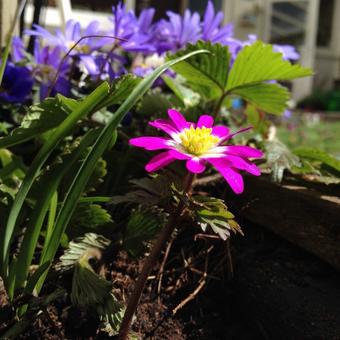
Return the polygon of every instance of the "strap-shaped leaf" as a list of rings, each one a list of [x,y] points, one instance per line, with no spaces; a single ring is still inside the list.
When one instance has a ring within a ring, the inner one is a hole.
[[[84,160],[69,189],[61,206],[53,232],[49,243],[43,251],[41,258],[41,263],[53,259],[59,246],[61,237],[67,227],[79,199],[95,167],[98,160],[106,150],[107,146],[112,140],[112,136],[121,121],[124,117],[144,94],[149,90],[156,79],[168,69],[177,63],[201,53],[209,52],[205,50],[198,50],[170,61],[159,67],[137,85],[118,109],[115,114],[103,130],[87,156]],[[39,282],[37,286],[37,292],[41,289],[45,276]]]
[[[213,44],[209,42],[198,41],[195,45],[188,44],[186,48],[174,54],[168,56],[168,60],[172,60],[188,53],[202,49],[208,50],[210,54],[200,54],[175,65],[172,68],[178,73],[187,79],[193,89],[205,94],[206,97],[215,97],[222,94],[226,86],[228,77],[228,72],[230,60],[230,54],[227,47],[219,44]]]
[[[274,52],[271,45],[258,41],[249,46],[245,46],[238,54],[229,75],[226,88],[229,91],[238,87],[262,82],[272,80],[279,80],[283,81],[312,75],[312,70],[308,68],[305,68],[297,64],[293,65],[288,61],[283,59],[281,53]]]
[[[282,114],[286,107],[289,99],[289,93],[288,89],[278,84],[261,83],[261,84],[250,85],[237,88],[230,93],[238,95],[261,110],[262,110],[268,113],[277,114]]]
[[[59,125],[46,143],[42,147],[33,161],[17,194],[13,203],[3,235],[1,235],[1,249],[0,253],[2,274],[6,280],[8,273],[8,261],[10,244],[15,228],[16,222],[27,195],[36,177],[38,176],[39,172],[51,153],[61,140],[71,132],[75,124],[95,108],[108,94],[108,85],[106,82],[101,85],[80,103],[80,105]]]

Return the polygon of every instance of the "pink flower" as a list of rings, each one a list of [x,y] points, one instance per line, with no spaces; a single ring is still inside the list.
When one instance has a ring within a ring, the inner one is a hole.
[[[231,135],[229,129],[224,126],[213,126],[214,121],[213,117],[206,115],[200,116],[197,124],[191,122],[187,122],[181,113],[171,108],[168,112],[170,120],[159,119],[148,123],[154,127],[160,129],[167,133],[170,136],[166,138],[160,137],[153,137],[149,136],[133,138],[128,141],[131,145],[144,148],[151,151],[164,149],[165,151],[153,157],[145,167],[148,172],[153,172],[171,163],[176,160],[185,160],[187,169],[193,173],[201,173],[206,169],[206,165],[209,163],[219,171],[229,184],[233,191],[238,194],[242,193],[244,188],[243,177],[239,174],[239,170],[243,170],[253,175],[260,176],[260,171],[256,165],[251,163],[247,158],[258,158],[262,157],[262,152],[252,147],[240,145],[226,145],[226,142],[236,134],[248,130],[249,128],[243,129]]]

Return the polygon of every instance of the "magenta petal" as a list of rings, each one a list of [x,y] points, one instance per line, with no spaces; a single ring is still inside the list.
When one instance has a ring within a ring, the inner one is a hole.
[[[237,146],[231,145],[233,146],[227,146],[227,150],[226,153],[238,156],[245,157],[257,158],[261,158],[263,155],[262,151],[259,150],[248,146]]]
[[[170,121],[162,119],[158,119],[156,120],[148,123],[150,125],[165,132],[170,135],[174,134],[172,133],[177,133],[178,131],[176,128]]]
[[[199,119],[197,125],[198,129],[199,128],[203,127],[210,128],[213,126],[214,120],[212,116],[206,115],[201,115]]]
[[[212,129],[212,134],[220,138],[226,138],[229,134],[230,130],[227,127],[223,126],[214,126]]]
[[[226,180],[232,189],[236,194],[239,194],[243,192],[244,186],[243,179],[241,175],[235,170],[231,167],[229,162],[225,159],[218,159],[217,159],[212,158],[207,160],[221,173],[221,174]]]
[[[163,152],[155,156],[149,161],[145,167],[145,168],[148,172],[152,172],[157,170],[169,164],[175,160],[175,158],[170,155],[169,151],[165,151],[167,152]]]
[[[190,126],[184,117],[181,113],[173,109],[169,109],[168,112],[168,114],[170,118],[176,126],[177,127],[179,131],[181,131],[185,128],[191,127]]]
[[[193,173],[202,173],[205,169],[206,167],[203,162],[199,159],[192,158],[186,162],[186,166],[189,171]]]
[[[234,167],[238,169],[246,171],[251,174],[257,176],[259,176],[261,173],[260,169],[254,164],[242,158],[241,157],[228,155],[227,158],[229,162],[231,162]]]
[[[129,144],[137,147],[141,147],[146,149],[147,150],[156,150],[169,148],[168,143],[167,145],[168,140],[164,138],[158,137],[136,137],[138,138],[133,138],[129,140]]]
[[[175,149],[171,149],[169,152],[170,155],[176,159],[181,160],[186,160],[190,158],[190,156]]]

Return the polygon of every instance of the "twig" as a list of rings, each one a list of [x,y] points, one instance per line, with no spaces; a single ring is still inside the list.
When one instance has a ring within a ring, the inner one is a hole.
[[[226,252],[227,264],[227,268],[228,278],[231,279],[232,279],[234,275],[233,262],[231,252],[230,241],[228,238],[226,241]]]
[[[210,247],[206,253],[205,268],[202,278],[200,280],[199,284],[195,290],[186,298],[182,301],[172,310],[172,314],[175,315],[179,309],[183,308],[187,303],[194,299],[201,290],[202,290],[206,283],[207,272],[208,264],[208,253],[212,248]]]
[[[166,248],[166,250],[161,264],[159,270],[159,278],[157,288],[158,302],[160,305],[161,301],[160,295],[161,289],[163,276],[164,272],[164,268],[167,260],[170,253],[170,250],[174,241],[175,237],[174,238],[173,234]]]

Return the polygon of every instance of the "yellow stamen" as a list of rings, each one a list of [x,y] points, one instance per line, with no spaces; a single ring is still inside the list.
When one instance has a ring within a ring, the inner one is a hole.
[[[182,146],[184,147],[185,151],[193,155],[198,156],[202,155],[216,145],[219,140],[218,137],[211,134],[212,130],[211,128],[201,127],[203,128],[195,128],[192,126],[189,128],[185,128],[179,135],[181,142]]]

